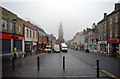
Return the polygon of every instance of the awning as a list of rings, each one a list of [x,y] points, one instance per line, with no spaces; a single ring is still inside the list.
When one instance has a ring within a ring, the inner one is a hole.
[[[99,44],[107,44],[107,41],[99,41]]]
[[[88,43],[88,45],[97,45],[97,43]]]

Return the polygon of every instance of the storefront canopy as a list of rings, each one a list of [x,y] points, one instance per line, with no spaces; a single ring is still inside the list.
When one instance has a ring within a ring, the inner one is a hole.
[[[88,43],[88,45],[97,45],[97,43]]]

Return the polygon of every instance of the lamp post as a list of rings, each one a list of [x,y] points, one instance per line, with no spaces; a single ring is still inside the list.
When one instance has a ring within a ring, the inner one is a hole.
[[[16,18],[13,18],[14,27],[14,46],[13,44],[14,48],[14,58],[16,55],[15,51],[16,53],[16,39],[15,35],[16,31],[15,30],[16,30],[15,26],[17,21]]]

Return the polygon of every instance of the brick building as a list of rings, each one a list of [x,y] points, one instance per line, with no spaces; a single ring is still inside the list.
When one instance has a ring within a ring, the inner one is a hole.
[[[120,2],[115,4],[115,8],[113,12],[108,15],[107,17],[108,21],[107,19],[108,23],[108,50],[109,54],[118,54],[119,53],[120,55]]]

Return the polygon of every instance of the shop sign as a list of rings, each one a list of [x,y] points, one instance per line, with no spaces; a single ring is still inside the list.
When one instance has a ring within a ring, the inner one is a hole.
[[[87,46],[87,43],[83,44]]]
[[[25,42],[25,44],[32,44],[32,42]]]
[[[99,41],[99,44],[107,44],[107,41]]]
[[[33,45],[37,45],[37,43],[33,42]]]
[[[5,39],[15,39],[10,37],[12,36],[9,34],[0,33],[0,38]]]
[[[13,39],[15,38],[11,36],[14,36],[10,34],[0,33],[0,38],[5,39]],[[22,36],[14,35],[19,38],[16,38],[16,40],[23,40],[23,37]]]
[[[97,43],[88,43],[88,45],[97,45]]]
[[[108,40],[108,43],[111,44],[118,44],[118,41],[116,40]]]
[[[81,44],[81,46],[84,46],[84,44]]]

